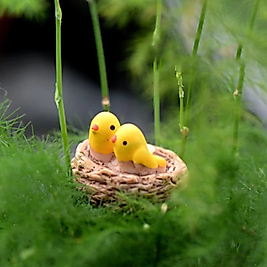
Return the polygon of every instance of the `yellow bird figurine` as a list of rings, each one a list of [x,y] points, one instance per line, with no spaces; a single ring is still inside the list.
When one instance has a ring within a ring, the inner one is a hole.
[[[126,162],[128,161],[132,161],[136,164],[141,164],[149,168],[154,169],[160,167],[166,167],[166,160],[163,158],[152,154],[148,149],[146,140],[142,132],[136,125],[128,123],[121,126],[116,133],[111,139],[114,147],[114,152],[116,157],[118,161]]]
[[[99,113],[95,116],[91,122],[89,132],[89,140],[90,146],[95,152],[103,154],[109,154],[113,152],[113,146],[111,142],[111,138],[116,132],[119,128],[120,127],[120,123],[118,119],[113,113],[107,112],[104,111]]]

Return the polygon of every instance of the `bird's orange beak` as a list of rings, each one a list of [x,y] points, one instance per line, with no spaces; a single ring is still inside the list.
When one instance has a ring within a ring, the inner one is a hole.
[[[99,128],[97,124],[95,124],[92,126],[92,130],[97,131],[98,131]]]
[[[117,138],[117,136],[115,135],[111,138],[111,142],[114,143],[116,142]]]

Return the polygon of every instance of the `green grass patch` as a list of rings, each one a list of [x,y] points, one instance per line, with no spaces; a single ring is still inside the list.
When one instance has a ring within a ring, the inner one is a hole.
[[[211,131],[206,125],[201,129],[202,135],[191,132],[186,159],[190,173],[188,187],[183,191],[174,191],[168,203],[168,211],[164,215],[161,210],[161,204],[152,204],[145,200],[139,202],[129,201],[129,205],[119,210],[114,207],[92,207],[84,194],[76,189],[76,185],[67,174],[60,141],[26,139],[23,135],[23,130],[11,130],[14,121],[1,117],[1,138],[6,141],[1,143],[0,178],[0,266],[241,266],[257,266],[264,262],[266,242],[266,214],[265,209],[267,204],[266,155],[267,140],[266,135],[259,127],[253,127],[247,122],[242,122],[239,160],[235,161],[231,156],[230,146],[223,142],[231,133],[221,129],[219,124],[214,124]],[[170,121],[168,125],[170,139],[162,139],[163,145],[177,152],[181,141],[179,126]]]

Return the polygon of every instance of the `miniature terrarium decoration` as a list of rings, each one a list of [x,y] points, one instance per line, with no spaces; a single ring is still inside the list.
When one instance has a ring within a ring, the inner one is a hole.
[[[110,112],[99,112],[93,119],[90,125],[89,134],[89,138],[80,143],[76,150],[75,156],[72,160],[71,164],[75,180],[81,185],[79,188],[87,193],[92,203],[98,204],[100,203],[105,204],[116,201],[121,203],[122,199],[122,194],[159,200],[165,200],[169,195],[171,190],[176,188],[185,186],[187,178],[187,166],[174,152],[160,147],[148,144],[142,132],[136,125],[129,123],[121,125],[116,116]]]

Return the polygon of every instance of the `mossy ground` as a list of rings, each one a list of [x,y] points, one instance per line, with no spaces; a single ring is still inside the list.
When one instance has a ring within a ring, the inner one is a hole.
[[[124,209],[92,207],[82,192],[78,191],[72,179],[66,175],[65,164],[61,157],[62,153],[60,141],[26,139],[23,135],[23,130],[11,133],[10,124],[2,115],[1,128],[1,138],[0,147],[1,151],[0,170],[0,266],[266,266],[266,236],[267,174],[266,155],[267,142],[266,133],[261,127],[253,125],[247,121],[242,121],[239,142],[240,146],[239,155],[236,161],[230,154],[230,130],[221,128],[220,123],[215,123],[209,128],[201,122],[198,134],[192,132],[189,139],[185,158],[190,172],[188,187],[182,191],[174,191],[171,198],[167,203],[168,209],[164,215],[161,210],[161,204],[152,204],[145,200],[136,201],[129,199],[129,203]],[[173,123],[176,118],[173,112],[172,121],[166,123],[168,131],[161,144],[179,153],[181,139],[178,126]]]

